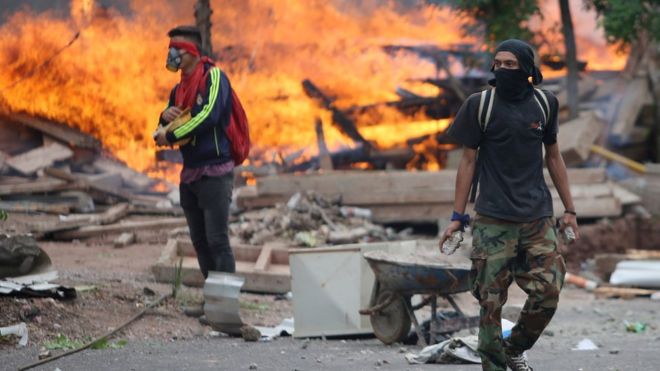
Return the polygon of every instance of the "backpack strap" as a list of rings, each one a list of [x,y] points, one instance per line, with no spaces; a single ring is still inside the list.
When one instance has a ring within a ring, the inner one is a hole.
[[[482,132],[486,131],[491,115],[495,94],[495,88],[490,89],[486,89],[481,92],[478,113],[478,119]]]
[[[481,93],[478,110],[478,117],[477,117],[482,133],[486,131],[491,115],[493,104],[494,106],[495,88],[483,90]],[[479,154],[477,150],[477,158],[475,170],[472,181],[469,197],[469,202],[473,203],[475,202],[478,185],[481,162]]]
[[[534,91],[534,99],[541,109],[543,113],[546,125],[549,123],[550,115],[550,108],[548,100],[546,95],[541,89],[535,88]]]

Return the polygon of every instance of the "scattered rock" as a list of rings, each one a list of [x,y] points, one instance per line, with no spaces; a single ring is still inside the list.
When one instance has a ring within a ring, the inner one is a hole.
[[[619,354],[620,350],[618,349],[612,349],[608,352],[611,354],[616,355],[614,354]]]
[[[257,364],[253,363],[249,365],[249,370],[257,370],[258,368]]]
[[[51,352],[47,349],[45,347],[41,347],[38,356],[39,360],[42,360],[51,357]]]
[[[259,330],[254,327],[250,325],[245,325],[240,328],[242,338],[247,342],[254,342],[259,341],[260,337],[261,339],[261,334]]]

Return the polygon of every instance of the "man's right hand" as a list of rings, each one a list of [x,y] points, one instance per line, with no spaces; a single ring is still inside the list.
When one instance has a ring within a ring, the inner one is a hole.
[[[166,122],[169,123],[177,117],[182,113],[182,111],[179,107],[173,106],[172,106],[168,108],[161,114],[162,119]]]
[[[442,249],[442,246],[447,239],[450,238],[453,233],[461,229],[461,222],[459,221],[452,221],[447,228],[443,234],[441,239],[440,240],[439,244],[439,248]]]

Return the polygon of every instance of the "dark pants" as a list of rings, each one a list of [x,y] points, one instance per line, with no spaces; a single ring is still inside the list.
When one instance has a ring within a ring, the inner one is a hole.
[[[235,260],[229,243],[228,226],[229,208],[231,201],[234,177],[232,172],[218,177],[205,177],[190,184],[180,183],[180,198],[189,229],[192,242],[196,251],[200,268],[206,279],[209,271],[215,271],[235,273]]]

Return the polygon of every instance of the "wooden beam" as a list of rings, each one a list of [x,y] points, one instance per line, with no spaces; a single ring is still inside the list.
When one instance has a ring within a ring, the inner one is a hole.
[[[641,296],[649,296],[658,291],[656,290],[640,289],[636,288],[616,287],[606,286],[604,287],[599,287],[594,290],[595,298],[614,298],[616,297],[624,299],[630,299]]]
[[[266,293],[285,293],[291,290],[291,276],[288,261],[288,250],[273,246],[270,254],[270,264],[259,263],[263,270],[255,269],[260,256],[266,256],[263,252],[263,247],[231,244],[236,260],[236,274],[245,278],[246,280],[242,290]],[[175,274],[174,267],[182,259],[182,277],[183,283],[188,286],[200,287],[204,285],[204,278],[200,271],[198,262],[191,244],[189,240],[184,240],[169,239],[159,259],[151,268],[157,282],[171,283]],[[262,262],[269,259],[262,258]]]
[[[319,168],[324,171],[333,171],[333,164],[326,144],[325,139],[322,120],[320,118],[316,118],[315,123],[315,130],[317,138],[318,155],[320,160],[320,164]]]
[[[73,151],[67,147],[57,143],[51,143],[51,144],[37,148],[32,150],[10,158],[6,160],[7,165],[25,175],[32,175],[37,171],[46,167],[50,166],[56,162],[70,158],[73,156]]]
[[[254,266],[254,271],[266,271],[270,267],[272,259],[272,255],[273,245],[266,244],[261,250],[261,251]]]
[[[622,89],[612,96],[609,115],[612,121],[612,128],[609,134],[621,141],[625,143],[643,106],[652,103],[652,96],[648,86],[648,82],[646,78],[638,77],[626,82]]]
[[[105,186],[101,184],[92,184],[84,178],[60,169],[49,167],[44,170],[45,173],[55,178],[78,183],[82,185],[83,189],[90,191],[91,195],[95,201],[98,201],[111,204],[115,203],[119,200],[128,201],[134,200],[137,196],[123,190]]]
[[[55,203],[53,204],[44,202],[24,201],[0,201],[0,209],[10,212],[25,213],[29,213],[40,212],[54,214],[68,214],[72,208],[72,204],[68,203]]]
[[[92,149],[96,151],[100,150],[101,144],[99,140],[74,128],[68,126],[48,119],[40,118],[24,114],[13,114],[11,115],[5,115],[4,120],[15,122],[19,123],[37,130],[71,146]]]
[[[587,160],[590,154],[590,148],[600,136],[603,131],[604,124],[598,119],[594,111],[588,111],[580,114],[578,118],[562,124],[559,129],[558,140],[559,147],[563,158],[567,166],[582,164]]]
[[[31,227],[31,231],[42,235],[60,231],[71,230],[82,227],[111,224],[116,222],[124,217],[128,215],[129,207],[128,203],[121,203],[111,207],[103,213],[97,214],[87,214],[71,216],[65,220],[54,222],[56,223],[36,223]]]
[[[338,127],[340,131],[356,142],[364,143],[366,146],[368,143],[365,139],[359,132],[354,121],[349,118],[345,113],[334,106],[332,99],[323,92],[309,79],[305,79],[302,83],[304,92],[311,98],[316,100],[324,108],[332,112],[332,117],[333,121]]]
[[[185,218],[167,218],[169,219],[164,219],[144,221],[139,221],[120,223],[101,226],[90,226],[82,227],[76,230],[59,232],[54,233],[53,238],[60,240],[67,240],[91,237],[108,234],[128,232],[135,232],[147,230],[168,229],[187,225]]]
[[[37,179],[19,183],[6,184],[0,185],[0,196],[22,194],[38,193],[53,192],[66,190],[80,189],[84,187],[79,183],[70,183],[59,179],[49,178],[39,178]]]

